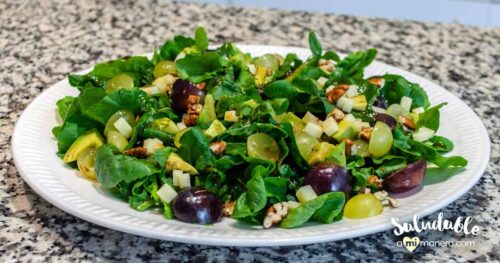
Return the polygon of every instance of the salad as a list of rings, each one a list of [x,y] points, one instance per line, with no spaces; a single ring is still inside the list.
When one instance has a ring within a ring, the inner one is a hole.
[[[270,54],[254,57],[241,51],[232,43],[226,43],[214,49],[209,48],[207,34],[203,28],[197,28],[194,38],[178,35],[167,41],[155,51],[151,59],[143,56],[126,57],[98,64],[87,74],[69,76],[69,83],[81,92],[75,97],[66,96],[56,103],[62,124],[53,128],[53,134],[57,140],[58,154],[66,164],[79,170],[85,177],[96,180],[102,187],[140,211],[153,209],[162,213],[166,218],[199,224],[213,224],[227,217],[269,228],[273,226],[292,229],[310,221],[328,224],[343,218],[364,218],[379,215],[386,206],[397,206],[397,201],[390,194],[415,192],[421,186],[428,165],[444,169],[467,166],[467,161],[459,156],[442,156],[453,149],[453,142],[436,134],[440,123],[440,108],[447,104],[430,105],[427,95],[419,85],[394,74],[365,77],[364,70],[375,58],[377,50],[371,49],[352,53],[342,58],[333,51],[324,51],[314,32],[309,34],[310,56],[305,62],[292,53],[286,55]]]

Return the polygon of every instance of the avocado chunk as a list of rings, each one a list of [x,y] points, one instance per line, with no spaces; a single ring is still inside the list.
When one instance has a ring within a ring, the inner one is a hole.
[[[205,96],[204,105],[201,111],[198,119],[198,123],[203,126],[207,126],[211,123],[217,119],[215,108],[215,101],[212,95],[209,94]]]
[[[346,163],[345,150],[345,146],[344,142],[336,146],[326,142],[321,142],[314,146],[309,158],[307,161],[310,166],[314,165],[318,163],[322,163],[326,162],[336,164],[345,167]]]
[[[356,133],[356,130],[352,121],[346,120],[342,120],[338,125],[339,129],[333,134],[333,138],[339,142],[343,140],[344,139],[349,139],[354,137]]]
[[[174,170],[181,170],[192,175],[197,175],[198,171],[191,165],[187,162],[182,159],[181,157],[174,153],[171,153],[168,158],[167,160],[166,169],[170,172]]]
[[[207,130],[204,131],[204,134],[210,139],[212,139],[216,137],[226,130],[225,125],[224,127],[223,123],[218,120],[214,120]]]
[[[289,112],[281,119],[281,123],[285,123],[287,122],[291,124],[293,128],[294,134],[296,134],[302,131],[306,125],[306,123],[300,118],[294,114],[290,112]]]
[[[164,118],[157,119],[152,121],[150,125],[151,127],[152,128],[163,131],[170,134],[175,134],[180,130],[174,121],[173,121],[168,118],[164,117]]]
[[[352,98],[353,104],[352,108],[355,110],[359,111],[363,111],[366,109],[367,105],[367,101],[365,96],[363,95],[358,95]]]
[[[77,160],[79,154],[80,154],[89,148],[97,148],[104,144],[104,141],[97,131],[89,131],[79,136],[72,144],[66,153],[63,158],[63,162],[68,163]]]

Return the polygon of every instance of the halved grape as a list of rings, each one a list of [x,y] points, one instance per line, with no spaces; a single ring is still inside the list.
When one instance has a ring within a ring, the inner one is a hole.
[[[351,198],[346,204],[344,210],[344,216],[348,218],[357,219],[365,218],[375,216],[381,214],[383,210],[383,206],[380,200],[379,200],[372,194],[360,194]]]
[[[112,145],[119,149],[121,151],[123,151],[126,147],[128,145],[128,141],[127,140],[120,132],[114,130],[109,132],[107,136],[107,143]]]
[[[162,61],[155,65],[153,74],[155,79],[166,75],[169,74],[175,75],[177,72],[175,62],[171,61]]]
[[[118,119],[123,118],[132,128],[135,124],[135,118],[133,114],[129,111],[124,110],[118,111],[111,116],[106,123],[104,133],[107,138],[109,132],[112,131],[117,131],[117,130],[114,124]]]
[[[267,134],[263,133],[256,133],[249,136],[247,140],[247,147],[248,155],[251,157],[276,161],[279,159],[280,154],[280,150],[278,145],[272,137]]]
[[[109,80],[108,81],[105,88],[106,93],[110,93],[123,88],[128,89],[134,87],[134,82],[133,78],[126,74],[119,74]]]
[[[266,54],[260,57],[255,60],[255,65],[258,66],[267,68],[272,70],[273,71],[277,70],[279,67],[280,61],[280,57],[277,56],[279,55],[273,54]]]
[[[314,137],[305,132],[299,132],[295,137],[296,144],[298,148],[300,155],[305,159],[303,160],[308,160],[310,156],[315,145],[319,143],[319,141]]]
[[[97,149],[92,147],[93,148],[88,148],[78,155],[77,160],[77,165],[81,173],[86,177],[90,179],[96,179],[95,166],[96,155]]]
[[[378,121],[375,125],[369,143],[368,149],[369,153],[376,157],[380,157],[388,153],[392,147],[393,139],[392,132],[388,125],[383,122]]]
[[[368,151],[369,146],[368,143],[363,140],[359,139],[353,141],[353,144],[351,148],[351,155],[358,155],[363,157],[367,157],[370,156],[369,149]]]
[[[190,96],[199,96],[199,102],[202,103],[204,102],[204,92],[191,82],[187,80],[177,79],[174,83],[172,87],[171,95],[172,101],[172,106],[174,110],[178,113],[185,113],[187,110],[189,104],[188,100]]]

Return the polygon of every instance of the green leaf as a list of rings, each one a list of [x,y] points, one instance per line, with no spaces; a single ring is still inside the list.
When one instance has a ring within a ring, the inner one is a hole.
[[[279,202],[286,201],[286,193],[288,180],[287,178],[275,177],[265,177],[264,180],[267,197],[272,197],[276,199],[275,203]]]
[[[342,217],[342,212],[345,202],[345,194],[342,192],[334,192],[330,193],[327,193],[327,197],[324,203],[314,214],[312,218],[323,223],[328,224],[332,223],[334,221],[339,221]]]
[[[57,104],[58,112],[63,121],[67,119],[71,116],[75,114],[78,109],[78,105],[76,103],[77,100],[76,97],[67,96],[57,101],[56,106]]]
[[[429,108],[419,115],[418,121],[417,123],[417,127],[426,127],[435,131],[437,131],[439,127],[440,121],[440,111],[439,113],[440,108],[446,105],[447,103],[445,102]]]
[[[282,221],[280,226],[283,228],[295,228],[302,225],[308,221],[316,212],[319,209],[323,206],[326,200],[326,193],[314,199],[308,201],[300,205],[296,208],[290,211],[286,217]]]
[[[258,212],[264,208],[267,202],[267,194],[266,190],[265,183],[262,176],[267,174],[267,170],[262,166],[255,166],[252,171],[252,176],[250,180],[246,183],[247,191],[240,195],[235,204],[235,207],[232,216],[234,218],[244,218],[253,215]]]
[[[285,80],[279,80],[271,83],[266,86],[264,90],[264,94],[269,97],[272,98],[284,98],[291,99],[297,96],[299,94],[298,93],[296,89],[289,81]]]
[[[178,54],[185,48],[195,45],[195,40],[191,38],[182,36],[181,35],[177,35],[171,40],[169,40],[164,43],[160,49],[159,56],[161,60],[167,60],[174,61]]]
[[[454,146],[453,142],[446,138],[442,136],[441,136],[436,135],[424,143],[430,146],[440,153],[447,153],[453,150]]]
[[[199,83],[205,80],[212,78],[216,76],[218,71],[223,69],[227,65],[227,61],[222,58],[215,52],[208,52],[200,54],[196,53],[186,55],[185,57],[176,61],[176,66],[179,74],[182,79],[187,79],[195,83]]]
[[[203,27],[198,27],[195,31],[195,41],[196,45],[200,51],[203,51],[207,49],[209,43],[206,31],[205,30]]]
[[[107,144],[100,147],[97,152],[96,161],[96,169],[97,179],[102,186],[106,188],[112,188],[116,186],[121,182],[129,183],[141,178],[160,172],[155,166],[152,161],[139,159],[129,156],[120,154],[113,146]]]
[[[197,170],[201,171],[209,167],[213,167],[215,162],[215,157],[204,137],[201,128],[197,127],[193,127],[184,132],[180,140],[181,146],[179,149],[179,154],[181,158],[189,163],[194,165]]]
[[[310,32],[309,35],[308,39],[311,52],[315,57],[321,57],[322,53],[322,48],[320,43],[314,32]]]
[[[402,97],[405,96],[412,98],[412,104],[411,108],[423,107],[426,108],[430,106],[429,101],[426,93],[418,84],[407,81],[403,76],[387,74],[382,77],[385,79],[385,85],[380,89],[380,93],[382,97],[386,100],[388,104],[400,103]]]

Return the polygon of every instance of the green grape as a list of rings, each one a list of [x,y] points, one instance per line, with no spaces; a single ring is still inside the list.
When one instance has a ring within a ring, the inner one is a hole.
[[[359,139],[353,141],[352,151],[352,155],[358,155],[362,157],[367,157],[371,154],[369,152],[369,147],[368,143],[363,140]]]
[[[255,65],[258,66],[267,68],[273,70],[271,71],[276,71],[279,67],[280,62],[280,58],[278,55],[272,54],[266,54],[260,57],[255,60]]]
[[[381,202],[372,194],[359,194],[349,199],[345,206],[344,211],[344,215],[346,218],[357,219],[367,218],[381,214],[383,210],[383,206]]]
[[[97,149],[92,147],[88,148],[78,155],[77,160],[77,165],[82,174],[86,177],[90,179],[96,179],[95,166],[96,155]]]
[[[409,114],[409,112],[404,109],[400,104],[392,104],[386,109],[386,113],[391,116],[398,120],[399,116],[408,116]]]
[[[132,128],[135,124],[135,118],[133,114],[129,111],[123,110],[122,111],[118,111],[111,116],[108,120],[105,126],[104,133],[104,134],[107,138],[109,132],[112,131],[117,131],[116,126],[115,128],[114,124],[119,118],[123,118]]]
[[[115,91],[123,88],[128,89],[134,87],[134,82],[133,78],[126,74],[119,74],[114,77],[109,80],[108,80],[107,84],[105,88],[106,93],[111,93]]]
[[[153,74],[155,79],[166,75],[169,74],[173,74],[171,75],[177,74],[177,72],[175,62],[169,61],[161,61],[155,66]]]
[[[112,145],[119,149],[121,151],[123,151],[126,147],[128,145],[128,141],[127,140],[122,134],[117,131],[109,131],[108,135],[107,136],[107,143]]]
[[[305,132],[299,132],[295,137],[296,144],[298,148],[300,154],[304,159],[305,160],[309,160],[309,158],[312,152],[315,145],[319,143],[319,142],[316,138],[309,134]]]
[[[278,145],[274,139],[270,136],[264,133],[256,133],[249,136],[247,140],[247,147],[248,155],[251,157],[276,161],[279,159],[280,154],[280,150]]]
[[[368,150],[370,154],[375,157],[380,157],[386,154],[390,151],[393,143],[393,137],[392,132],[388,125],[380,121],[375,124],[369,143]]]

